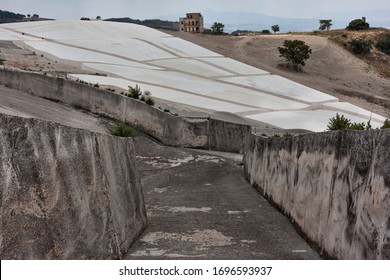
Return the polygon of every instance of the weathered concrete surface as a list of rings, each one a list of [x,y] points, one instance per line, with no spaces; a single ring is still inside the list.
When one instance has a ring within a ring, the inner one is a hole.
[[[85,111],[78,110],[71,106],[62,103],[58,103],[36,96],[0,85],[0,114],[16,116],[27,118],[32,118],[50,121],[63,125],[105,134],[107,131],[108,124],[113,122],[105,118],[94,115]]]
[[[209,118],[199,119],[190,119],[175,116],[148,105],[140,101],[90,86],[67,80],[55,78],[33,73],[14,71],[4,69],[0,71],[0,83],[19,90],[35,95],[82,108],[91,112],[127,121],[167,145],[172,146],[220,150],[225,151],[238,152],[244,150],[244,144],[249,136],[250,126],[241,124],[229,124],[223,121],[215,120],[211,121]],[[218,135],[230,135],[226,138],[222,137]]]
[[[374,130],[361,132],[345,131],[306,135],[289,138],[274,139],[251,136],[244,157],[246,175],[252,185],[256,187],[266,196],[278,205],[289,216],[295,221],[306,235],[320,246],[325,253],[334,258],[343,259],[390,259],[390,151],[388,147],[390,140],[390,130]]]
[[[1,198],[0,213],[0,259],[100,259],[121,258],[128,250],[146,226],[146,216],[143,197],[136,166],[134,148],[132,140],[71,128],[45,121],[0,115],[0,194]]]
[[[137,137],[135,144],[142,186],[144,191],[148,217],[148,228],[124,258],[129,259],[319,259],[318,255],[303,239],[296,231],[288,219],[272,206],[249,185],[244,176],[241,155],[216,152],[211,152],[167,147],[144,137]]]

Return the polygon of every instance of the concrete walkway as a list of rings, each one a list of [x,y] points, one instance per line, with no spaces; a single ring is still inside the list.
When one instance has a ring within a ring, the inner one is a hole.
[[[279,212],[251,187],[244,177],[241,163],[242,157],[236,154],[216,153],[166,147],[144,137],[137,137],[136,142],[138,165],[147,206],[148,222],[148,227],[139,241],[135,243],[124,259],[320,259],[319,255],[308,245],[296,231],[288,219]]]

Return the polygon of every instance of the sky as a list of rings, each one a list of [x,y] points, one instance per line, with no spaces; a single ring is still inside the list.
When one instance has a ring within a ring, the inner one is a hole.
[[[373,1],[365,0],[180,0],[67,0],[0,0],[0,10],[6,10],[27,15],[28,14],[37,14],[42,17],[58,19],[78,19],[81,17],[89,17],[93,18],[100,15],[102,18],[119,17],[130,17],[136,19],[148,19],[175,14],[184,14],[187,12],[200,12],[210,10],[220,12],[231,11],[250,12],[290,18],[313,18],[327,13],[349,11],[357,11],[390,9],[390,0],[377,0]]]

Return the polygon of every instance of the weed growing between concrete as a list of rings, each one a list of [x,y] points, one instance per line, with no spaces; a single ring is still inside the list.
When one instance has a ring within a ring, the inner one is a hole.
[[[151,106],[154,106],[155,104],[155,100],[151,97],[151,93],[148,91],[142,92],[141,88],[136,84],[136,86],[134,87],[129,86],[129,92],[126,94],[124,94],[125,96],[140,100]]]
[[[383,127],[382,125],[381,129],[389,129],[390,127],[390,120],[388,119],[387,118],[384,122]]]
[[[152,97],[148,96],[147,98],[146,96],[145,103],[151,106],[154,106],[155,105],[155,101]]]
[[[363,123],[352,123],[350,119],[347,118],[343,115],[340,116],[337,112],[336,116],[329,119],[329,124],[328,122],[327,129],[328,131],[343,130],[368,130],[372,129],[371,120],[368,121],[367,124]],[[383,129],[390,128],[390,120],[386,119],[382,127],[379,128]]]
[[[141,97],[142,93],[142,92],[139,86],[136,83],[136,86],[134,87],[129,86],[129,94],[128,96],[135,99],[139,99]]]
[[[117,122],[115,127],[110,129],[109,130],[110,134],[115,136],[122,137],[135,137],[136,135],[136,130],[132,127],[127,124],[128,123],[122,122]]]

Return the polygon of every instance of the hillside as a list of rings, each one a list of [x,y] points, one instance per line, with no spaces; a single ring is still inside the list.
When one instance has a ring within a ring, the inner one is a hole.
[[[0,23],[5,23],[21,21],[25,18],[25,15],[13,13],[13,12],[6,11],[0,10]]]
[[[243,37],[210,37],[198,35],[208,43],[213,43],[211,39],[224,40],[222,48],[214,42],[215,52],[159,31],[136,24],[124,24],[101,21],[56,21],[43,23],[6,24],[0,27],[4,40],[19,40],[18,47],[6,46],[2,50],[5,66],[32,70],[36,68],[43,72],[50,71],[56,76],[69,71],[68,78],[95,85],[104,85],[112,90],[112,86],[120,92],[127,91],[129,87],[139,86],[143,91],[149,91],[156,100],[162,100],[161,109],[172,110],[174,114],[182,114],[207,118],[224,112],[224,119],[240,118],[240,121],[258,122],[262,129],[273,127],[280,129],[301,129],[313,131],[324,131],[328,122],[336,113],[343,114],[354,122],[365,123],[370,120],[373,127],[381,127],[388,113],[380,108],[373,108],[370,104],[363,109],[358,106],[360,102],[338,102],[337,98],[326,93],[343,92],[349,89],[347,84],[342,91],[328,87],[340,84],[338,77],[348,72],[350,67],[365,69],[355,57],[326,38],[304,34],[294,36],[308,42],[314,52],[306,73],[294,73],[279,65],[282,61],[278,58],[277,46],[282,44],[287,35]],[[360,85],[358,89],[372,88],[371,84],[377,86],[376,81],[367,80],[367,84]],[[222,56],[221,54],[234,57],[249,64],[244,64],[236,60]],[[29,51],[24,58],[17,54],[27,49]],[[349,59],[348,65],[340,66],[339,61]],[[303,81],[293,82],[295,75]],[[88,69],[92,74],[82,74]],[[26,65],[27,57],[32,63]],[[333,71],[337,76],[328,76]],[[310,87],[301,84],[306,82]],[[366,92],[357,93],[363,96]],[[321,69],[327,69],[325,74]],[[381,96],[375,92],[374,96]]]
[[[127,17],[123,18],[111,18],[104,20],[107,21],[113,22],[130,23],[137,24],[146,26],[148,27],[162,29],[167,30],[178,31],[179,29],[179,22],[175,21],[171,21],[156,19],[150,19],[144,20],[134,19]]]
[[[368,110],[385,115],[386,117],[390,116],[390,110],[372,103],[373,98],[382,99],[386,102],[390,102],[390,80],[386,73],[390,73],[389,56],[374,50],[372,55],[364,59],[352,54],[341,45],[350,38],[357,35],[364,36],[376,36],[380,33],[389,31],[378,30],[365,32],[350,32],[344,31],[336,36],[336,32],[325,35],[321,32],[247,36],[219,36],[174,32],[167,32],[170,34],[192,42],[211,50],[253,66],[287,78],[332,95],[346,101],[362,107]],[[293,39],[303,40],[312,48],[313,52],[302,73],[293,72],[282,66],[284,61],[279,56],[278,47],[283,45],[284,40],[295,40]],[[375,103],[383,103],[375,99]]]

